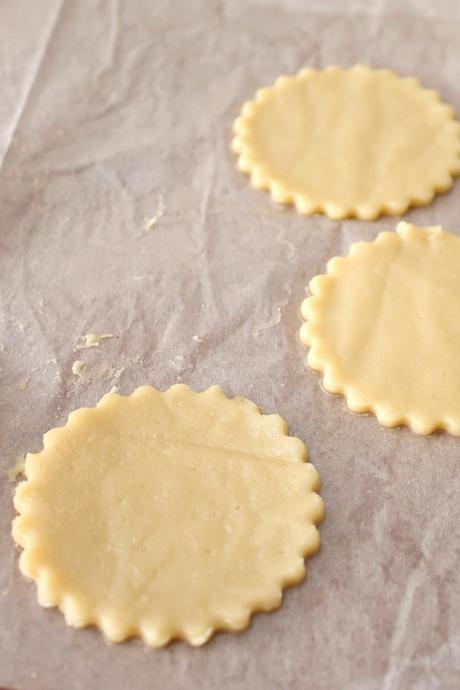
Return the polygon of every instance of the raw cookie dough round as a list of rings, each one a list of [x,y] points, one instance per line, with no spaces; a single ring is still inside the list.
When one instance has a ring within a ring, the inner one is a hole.
[[[415,78],[402,78],[387,68],[378,70],[359,65],[349,69],[330,67],[323,70],[305,69],[296,76],[281,76],[272,87],[259,90],[254,101],[246,103],[234,125],[233,149],[238,155],[239,168],[250,175],[253,187],[270,190],[274,202],[293,203],[301,214],[324,213],[332,218],[356,217],[368,220],[385,213],[400,215],[412,206],[429,204],[436,192],[447,191],[452,185],[452,176],[460,174],[460,124],[454,118],[453,109],[440,101],[438,92],[422,88]]]
[[[314,277],[310,284],[311,295],[303,302],[301,310],[306,323],[301,327],[300,338],[310,349],[307,363],[314,369],[322,372],[326,390],[344,395],[349,409],[358,413],[373,412],[383,426],[391,427],[406,424],[416,433],[428,434],[439,428],[460,436],[460,239],[438,227],[418,228],[401,221],[397,227],[397,233],[383,231],[372,243],[360,242],[352,245],[348,256],[331,259],[327,265],[327,274]]]
[[[14,520],[13,537],[23,549],[19,563],[22,572],[37,582],[39,602],[44,606],[59,606],[71,626],[97,625],[112,642],[139,635],[150,646],[162,646],[174,638],[181,638],[194,645],[202,645],[218,629],[237,631],[247,627],[252,612],[277,608],[281,603],[282,589],[304,578],[304,557],[319,549],[319,536],[315,525],[325,512],[321,498],[314,492],[319,486],[319,474],[306,460],[307,450],[299,438],[288,437],[286,422],[277,415],[263,416],[255,404],[243,398],[228,399],[217,385],[199,394],[184,385],[177,385],[162,393],[150,387],[141,387],[128,397],[107,393],[95,408],[84,408],[72,413],[66,425],[46,433],[42,452],[26,456],[26,480],[16,489],[15,506],[20,515]]]

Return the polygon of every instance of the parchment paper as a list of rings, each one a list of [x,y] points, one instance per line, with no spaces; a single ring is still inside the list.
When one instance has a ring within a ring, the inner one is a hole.
[[[352,416],[339,399],[324,394],[317,376],[304,366],[305,350],[298,342],[299,308],[308,279],[324,269],[326,258],[346,252],[353,241],[373,239],[382,228],[394,228],[397,221],[388,217],[376,222],[334,222],[323,217],[303,218],[274,206],[266,194],[251,189],[229,150],[232,121],[257,88],[302,67],[363,62],[415,75],[460,110],[460,9],[459,2],[331,0],[322,2],[221,0],[169,2],[81,0],[1,0],[0,5],[0,297],[1,304],[0,505],[0,685],[28,690],[207,690],[243,688],[273,690],[456,690],[460,687],[459,496],[460,440],[439,434],[423,439],[406,430],[381,430],[373,417]],[[221,634],[200,650],[178,642],[161,651],[146,650],[138,641],[111,648],[96,630],[72,630],[59,612],[38,607],[35,586],[21,577],[10,535],[12,486],[5,473],[23,452],[40,450],[43,431],[64,423],[70,410],[94,403],[115,384],[123,394],[146,382],[163,389],[179,380],[199,390],[218,382],[228,394],[249,396],[267,412],[279,412],[310,449],[311,459],[321,473],[328,516],[321,528],[322,552],[308,562],[308,581],[288,592],[280,612],[256,616],[250,630],[240,635]],[[405,216],[417,224],[440,224],[460,234],[460,184],[452,192]],[[117,335],[94,349],[74,351],[80,334],[106,332]],[[71,368],[76,359],[86,362],[98,381],[79,383]]]

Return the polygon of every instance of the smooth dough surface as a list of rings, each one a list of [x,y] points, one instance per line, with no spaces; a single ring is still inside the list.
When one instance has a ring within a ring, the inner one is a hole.
[[[310,346],[307,363],[314,369],[323,372],[323,384],[328,391],[345,395],[349,410],[360,413],[372,411],[383,426],[407,425],[416,433],[427,434],[441,428],[460,436],[460,239],[438,227],[419,228],[401,221],[396,232],[383,232],[371,243],[360,242],[352,245],[348,256],[331,259],[327,266],[327,274],[313,278],[310,284],[311,295],[302,304],[302,314],[306,322],[300,330],[301,341]]]
[[[293,203],[301,214],[322,212],[333,218],[354,217],[372,219],[383,213],[402,215],[410,205],[424,205],[430,202],[436,192],[447,191],[452,185],[452,176],[460,174],[460,124],[454,119],[453,108],[440,102],[439,93],[422,88],[415,78],[403,78],[388,69],[375,70],[360,64],[350,69],[331,67],[323,70],[307,69],[294,76],[280,77],[273,87],[259,90],[254,100],[246,103],[234,125],[233,150],[239,155],[238,167],[250,176],[255,187],[269,190],[276,203]]]
[[[319,486],[319,475],[307,460],[307,451],[300,439],[288,436],[286,422],[277,415],[263,416],[255,404],[243,398],[228,399],[217,385],[199,394],[184,385],[175,385],[165,392],[142,386],[128,397],[108,393],[95,408],[83,408],[71,414],[66,425],[45,434],[43,451],[26,456],[26,480],[17,487],[14,505],[20,514],[13,523],[13,537],[23,549],[19,563],[23,573],[37,582],[39,602],[44,606],[59,606],[71,626],[97,625],[112,642],[139,635],[148,645],[161,646],[176,637],[197,645],[204,643],[216,629],[239,630],[247,626],[252,612],[279,607],[283,588],[304,578],[304,557],[319,548],[319,535],[315,526],[325,511],[320,497],[314,492]]]

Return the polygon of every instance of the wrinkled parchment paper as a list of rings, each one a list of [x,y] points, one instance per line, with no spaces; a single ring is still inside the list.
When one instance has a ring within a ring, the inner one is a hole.
[[[280,0],[149,2],[142,0],[3,0],[0,4],[0,368],[0,685],[28,690],[164,690],[225,690],[244,688],[271,690],[457,690],[460,680],[459,496],[460,440],[439,434],[423,439],[406,430],[382,430],[372,417],[357,417],[345,411],[341,399],[326,395],[304,363],[305,351],[298,341],[299,307],[308,279],[324,269],[326,258],[346,252],[353,241],[373,239],[381,229],[395,227],[396,220],[334,222],[323,217],[303,218],[274,206],[266,194],[250,188],[229,150],[232,121],[257,88],[307,65],[368,63],[415,75],[460,110],[460,8],[457,1]],[[308,563],[308,581],[288,592],[280,612],[256,616],[250,630],[240,635],[221,634],[200,650],[178,642],[161,651],[147,650],[136,641],[111,648],[97,631],[68,629],[60,612],[37,606],[35,586],[21,578],[10,534],[12,485],[6,478],[7,469],[26,451],[39,451],[43,432],[64,422],[71,409],[93,404],[114,385],[124,394],[147,382],[163,389],[179,380],[199,390],[218,382],[228,394],[249,396],[267,412],[278,411],[305,442],[322,477],[328,516],[321,529],[322,552]],[[438,224],[460,234],[460,183],[450,193],[405,217],[418,224]],[[97,348],[74,350],[81,334],[114,333]],[[86,379],[71,374],[75,359],[87,364]]]

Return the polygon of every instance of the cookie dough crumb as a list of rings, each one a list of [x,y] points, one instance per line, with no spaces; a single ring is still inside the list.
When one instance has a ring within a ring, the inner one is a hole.
[[[88,372],[88,367],[84,362],[80,360],[77,360],[73,362],[72,367],[72,373],[76,376],[80,378],[85,378]]]
[[[195,334],[194,336],[193,334],[192,340],[196,342],[203,342],[203,339],[198,336],[200,335]]]
[[[145,216],[143,220],[143,225],[141,230],[137,235],[138,238],[142,238],[146,235],[156,227],[158,222],[162,217],[165,213],[166,207],[163,194],[159,193],[158,196],[157,206],[154,214],[150,217]]]
[[[105,377],[109,382],[113,384],[117,382],[124,371],[124,367],[115,368],[104,361],[102,364],[90,367],[84,362],[80,360],[76,360],[72,366],[72,372],[78,379],[78,384],[91,384]]]
[[[150,218],[145,218],[145,224],[144,229],[148,231],[153,229],[164,214],[165,210],[165,203],[163,195],[160,194],[159,196],[157,208],[155,214]]]
[[[114,334],[103,334],[99,335],[90,333],[91,334],[85,334],[80,337],[84,340],[77,345],[77,350],[91,348],[95,347],[99,347],[102,340],[114,338]]]
[[[25,333],[26,327],[26,326],[23,322],[18,319],[14,317],[11,320],[12,324],[18,329],[20,333]]]
[[[15,482],[19,476],[25,476],[25,455],[20,455],[16,460],[15,464],[7,470],[7,477],[10,482]]]
[[[117,386],[112,386],[112,387],[108,392],[109,394],[116,393],[119,391],[119,387]]]
[[[37,177],[35,178],[34,179],[32,185],[34,189],[38,190],[42,190],[44,188],[45,184],[43,180],[41,178]]]
[[[29,381],[29,377],[28,375],[24,375],[19,381],[17,385],[17,389],[18,391],[22,391],[26,389]]]

